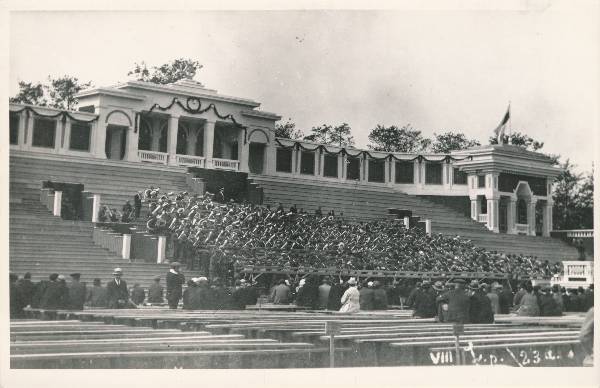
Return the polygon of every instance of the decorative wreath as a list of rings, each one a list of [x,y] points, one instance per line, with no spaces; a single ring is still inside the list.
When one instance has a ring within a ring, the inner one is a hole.
[[[193,112],[197,112],[200,110],[201,106],[201,102],[199,98],[195,97],[188,97],[186,101],[186,105],[187,109]]]

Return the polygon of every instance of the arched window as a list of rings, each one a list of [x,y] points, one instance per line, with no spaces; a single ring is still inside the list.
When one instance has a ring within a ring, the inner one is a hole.
[[[517,202],[516,210],[517,214],[517,223],[522,224],[526,224],[528,223],[527,216],[527,204],[525,200],[523,199],[518,199]]]

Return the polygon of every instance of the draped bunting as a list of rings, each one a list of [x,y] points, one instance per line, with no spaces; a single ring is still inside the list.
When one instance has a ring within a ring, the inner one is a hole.
[[[344,156],[357,157],[366,159],[368,158],[374,160],[391,160],[412,162],[418,160],[420,164],[422,161],[433,162],[441,162],[450,163],[450,161],[460,161],[468,159],[472,161],[472,156],[468,156],[463,158],[456,158],[450,155],[440,155],[441,159],[430,159],[422,155],[418,155],[411,158],[404,158],[398,157],[392,153],[390,153],[382,157],[377,157],[366,150],[359,151],[358,153],[353,155],[344,148],[342,148],[336,152],[328,150],[325,145],[318,145],[311,149],[306,147],[300,142],[296,141],[291,145],[285,145],[277,138],[275,139],[280,148],[289,149],[301,150],[309,152],[318,151],[320,150],[330,155],[337,155],[341,154]]]
[[[222,115],[219,113],[216,107],[213,103],[209,104],[206,108],[202,109],[200,100],[196,97],[187,97],[185,105],[176,97],[174,97],[169,105],[163,107],[156,103],[152,105],[148,112],[150,113],[154,110],[157,109],[161,111],[167,111],[171,109],[174,105],[178,105],[181,109],[189,113],[194,114],[201,114],[206,112],[212,109],[215,115],[222,120],[230,120],[236,125],[242,128],[246,129],[246,127],[237,122],[232,114]],[[195,104],[197,104],[197,107],[191,107]]]
[[[46,114],[40,113],[36,111],[32,108],[28,106],[26,106],[19,110],[10,110],[11,113],[20,113],[25,111],[27,115],[32,113],[33,115],[48,118],[56,118],[61,117],[61,121],[64,123],[67,117],[72,120],[76,122],[85,123],[91,123],[99,119],[97,115],[95,118],[89,120],[79,119],[75,117],[70,113],[66,111],[62,111],[58,113],[54,114]]]

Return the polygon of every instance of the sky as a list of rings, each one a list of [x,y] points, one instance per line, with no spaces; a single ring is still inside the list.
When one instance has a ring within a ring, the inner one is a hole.
[[[378,124],[402,126],[408,124],[428,137],[448,130],[461,131],[485,144],[511,103],[511,129],[545,142],[544,151],[559,154],[577,164],[580,171],[590,170],[595,155],[599,120],[599,43],[597,2],[551,2],[529,1],[532,6],[511,10],[472,10],[461,8],[446,10],[416,10],[192,11],[155,12],[97,11],[55,11],[51,12],[13,11],[10,16],[9,39],[9,94],[16,94],[19,81],[43,81],[49,76],[71,75],[100,87],[125,81],[135,62],[145,61],[149,65],[158,65],[180,57],[193,58],[204,65],[194,79],[223,94],[249,98],[261,103],[261,109],[289,118],[307,134],[314,125],[349,123],[358,147],[367,147],[369,131]]]

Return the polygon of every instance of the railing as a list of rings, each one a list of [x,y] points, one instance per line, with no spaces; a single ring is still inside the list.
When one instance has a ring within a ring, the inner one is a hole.
[[[178,155],[175,155],[176,160],[176,164],[180,166],[189,166],[196,167],[205,168],[205,159],[206,158],[197,156],[189,155],[182,155],[176,154]]]
[[[566,231],[567,234],[567,237],[572,238],[593,238],[594,236],[594,230],[592,229],[587,229],[583,230],[570,230]],[[564,230],[560,232],[565,232]]]
[[[517,234],[529,234],[529,225],[527,224],[520,224],[516,223],[515,226]]]
[[[487,223],[488,221],[488,214],[479,214],[478,217],[478,222],[483,223]]]
[[[166,153],[153,151],[143,150],[138,150],[138,156],[140,160],[140,161],[145,162],[157,163],[162,164],[167,164],[168,158],[168,154]]]
[[[213,158],[212,161],[213,168],[220,169],[230,170],[234,171],[238,171],[239,165],[239,161],[235,160],[223,159]]]

